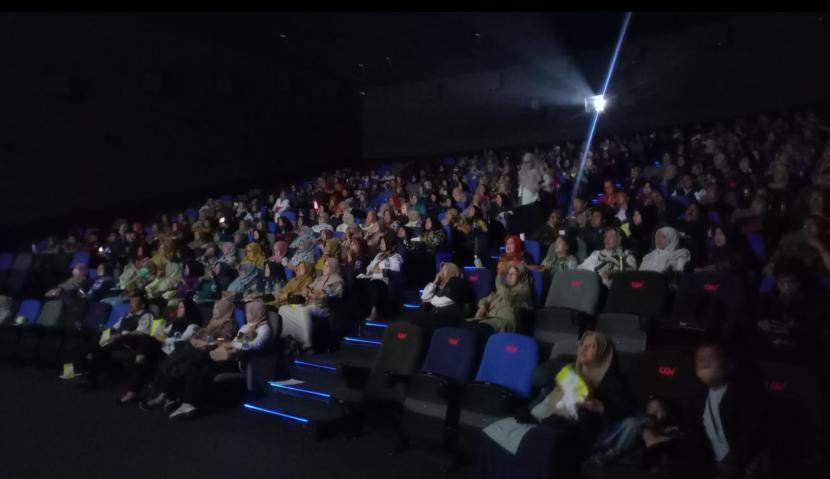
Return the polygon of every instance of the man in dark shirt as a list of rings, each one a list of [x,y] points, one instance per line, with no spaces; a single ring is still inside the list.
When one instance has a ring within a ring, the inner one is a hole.
[[[563,215],[562,211],[557,209],[550,213],[547,222],[534,232],[528,239],[540,243],[542,253],[547,251],[549,247],[559,236],[559,232],[564,229],[563,219]]]

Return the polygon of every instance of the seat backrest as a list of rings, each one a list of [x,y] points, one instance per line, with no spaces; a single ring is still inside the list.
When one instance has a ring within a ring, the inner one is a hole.
[[[32,263],[33,259],[33,255],[30,253],[19,253],[14,259],[11,269],[24,271],[29,269]]]
[[[775,456],[783,456],[791,460],[814,459],[824,453],[826,422],[827,418],[823,390],[820,379],[801,365],[759,361],[754,364],[754,368],[767,392],[767,397],[771,411],[766,415],[771,431],[770,437],[779,439],[773,446]]]
[[[472,375],[478,354],[475,335],[471,330],[463,328],[439,328],[434,332],[421,369],[423,371],[441,375],[462,383],[469,381]]]
[[[5,271],[11,268],[14,260],[14,255],[8,252],[0,252],[0,271]]]
[[[616,350],[616,366],[624,379],[637,404],[637,410],[641,411],[644,410],[649,395],[648,386],[648,356],[642,352],[623,352]]]
[[[536,241],[528,240],[524,242],[525,249],[532,259],[534,263],[532,264],[539,264],[541,260],[541,245]]]
[[[493,335],[488,339],[480,366],[476,376],[476,381],[496,384],[509,389],[521,397],[526,397],[530,394],[533,371],[538,362],[538,347],[536,341],[532,338],[524,335],[513,333],[498,333]]]
[[[373,375],[389,373],[406,375],[411,373],[418,367],[423,345],[423,333],[421,327],[407,322],[395,322],[390,324],[384,333],[381,345],[372,370]]]
[[[72,299],[74,300],[65,301],[59,320],[59,325],[64,328],[76,330],[83,322],[89,301],[82,299]]]
[[[28,323],[34,323],[39,317],[42,304],[40,300],[36,299],[26,299],[22,301],[17,313],[16,317],[25,317]]]
[[[601,288],[600,277],[594,271],[576,270],[558,272],[554,275],[548,294],[545,307],[558,307],[577,311],[591,316],[595,315],[598,306]]]
[[[550,358],[552,359],[556,358],[560,356],[576,356],[577,350],[579,346],[579,339],[573,338],[575,339],[562,339],[557,341],[553,346],[551,350]]]
[[[113,327],[119,320],[129,312],[129,303],[125,302],[115,304],[113,307],[110,316],[105,326],[109,328]]]
[[[212,317],[214,304],[213,302],[206,302],[202,303],[199,303],[198,306],[200,314],[202,324],[204,325],[208,323]]]
[[[283,216],[290,220],[292,224],[296,223],[297,216],[295,212],[290,211],[286,211],[281,214],[281,216]]]
[[[766,262],[767,258],[766,247],[764,239],[760,234],[756,233],[746,235],[747,242],[751,250],[762,264]]]
[[[235,307],[233,315],[238,327],[242,327],[246,322],[245,312],[244,308],[240,307]]]
[[[475,300],[477,301],[493,292],[493,282],[492,273],[487,268],[464,267],[464,275],[471,287],[475,296]]]
[[[531,270],[530,273],[536,304],[540,304],[542,301],[544,279],[541,272],[537,270]]]
[[[689,273],[681,276],[679,281],[675,304],[673,310],[673,317],[679,320],[687,319],[719,322],[723,318],[734,318],[739,314],[744,304],[744,291],[740,280],[735,274],[724,272],[707,272],[703,273]]]
[[[113,307],[107,303],[91,302],[88,307],[83,322],[83,328],[92,331],[98,331],[107,321],[112,313]]]
[[[288,268],[285,268],[285,275],[287,280],[290,280],[294,278],[295,276],[295,271]]]
[[[649,351],[645,353],[646,359],[645,363],[647,384],[647,394],[656,395],[668,398],[678,405],[682,404],[698,383],[692,354],[680,351]]]
[[[90,254],[87,252],[80,251],[82,252],[76,252],[73,257],[69,265],[70,269],[75,267],[78,264],[85,264],[89,267],[90,258]]]
[[[659,317],[664,313],[668,292],[666,277],[660,273],[644,271],[627,271],[617,273],[612,276],[612,282],[604,310],[607,313],[617,313],[632,314],[645,317]]]
[[[59,299],[47,301],[44,303],[37,320],[37,324],[46,327],[53,327],[57,325],[63,308],[63,301]]]
[[[277,224],[274,222],[268,222],[268,233],[276,233],[277,229]]]

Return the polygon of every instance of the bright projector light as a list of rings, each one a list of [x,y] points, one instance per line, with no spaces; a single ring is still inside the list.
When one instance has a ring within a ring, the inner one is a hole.
[[[585,108],[587,113],[596,112],[601,113],[605,110],[607,103],[607,99],[602,95],[594,95],[596,96],[585,97]]]

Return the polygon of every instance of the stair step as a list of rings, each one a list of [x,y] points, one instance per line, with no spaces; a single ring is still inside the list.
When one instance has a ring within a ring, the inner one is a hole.
[[[345,342],[341,346],[340,350],[330,353],[314,355],[296,359],[293,365],[294,368],[300,368],[311,373],[312,371],[320,374],[325,373],[339,375],[338,366],[341,364],[354,367],[370,368],[373,364],[378,351],[378,346],[374,344],[354,343]]]
[[[309,430],[318,440],[336,431],[344,418],[344,412],[340,405],[323,401],[311,400],[307,397],[302,397],[285,394],[270,394],[263,398],[244,403],[243,407],[250,411],[278,418],[284,422]]]

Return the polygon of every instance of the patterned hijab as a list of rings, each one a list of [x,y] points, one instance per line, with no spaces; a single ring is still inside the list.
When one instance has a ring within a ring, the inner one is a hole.
[[[266,258],[259,243],[249,243],[245,249],[245,256],[242,261],[243,265],[247,264],[251,264],[258,269],[263,269]]]

